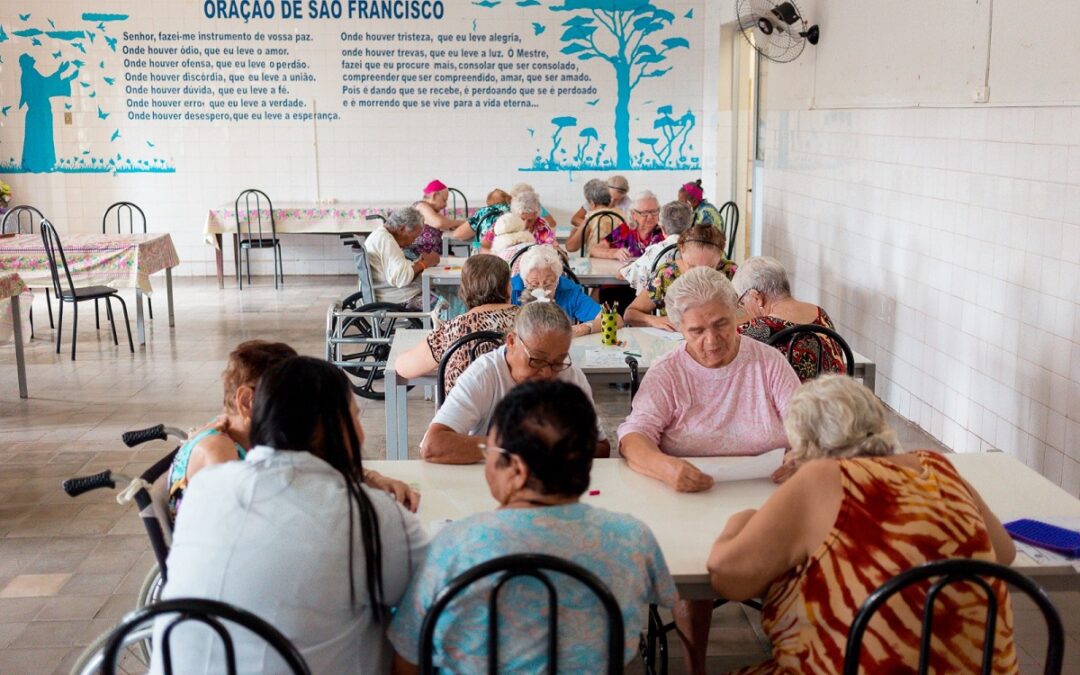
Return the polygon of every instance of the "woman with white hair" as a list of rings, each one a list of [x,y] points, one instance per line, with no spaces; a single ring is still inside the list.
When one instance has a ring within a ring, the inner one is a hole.
[[[625,262],[641,256],[649,246],[663,241],[665,235],[659,226],[660,206],[656,195],[649,191],[644,191],[635,196],[630,213],[632,223],[620,223],[602,240],[595,245],[590,252],[592,257],[615,259]]]
[[[525,230],[532,235],[533,242],[543,244],[556,244],[556,237],[554,229],[550,228],[545,221],[540,218],[540,204],[538,195],[534,192],[522,192],[512,198],[510,208],[511,213],[500,217],[495,226],[481,237],[481,247],[487,252],[491,252],[494,240],[499,229],[506,230],[507,224],[504,220],[512,216],[523,221]],[[515,225],[510,231],[518,231]],[[505,224],[500,229],[500,223]]]
[[[553,231],[557,226],[557,221],[551,213],[540,203],[540,216]],[[510,194],[512,197],[525,192],[530,192],[538,194],[532,185],[525,183],[517,183],[511,189]]]
[[[800,380],[778,350],[737,335],[735,313],[737,297],[728,279],[720,271],[699,266],[682,274],[666,292],[668,318],[686,341],[651,365],[632,404],[632,412],[618,430],[620,452],[632,470],[663,482],[679,492],[697,492],[711,489],[714,480],[685,458],[712,456],[758,455],[788,445],[781,419]],[[711,621],[712,601],[679,601],[674,614],[691,672],[703,674],[705,648]]]
[[[738,326],[738,333],[765,343],[775,334],[792,326],[810,324],[835,329],[833,322],[823,308],[814,304],[800,301],[792,297],[790,285],[785,268],[776,258],[759,256],[746,260],[732,278],[732,283],[739,296],[739,306],[749,319]],[[812,379],[820,373],[845,373],[843,357],[840,347],[831,338],[804,336],[793,344],[794,354],[790,361],[802,381]],[[788,345],[781,345],[780,350],[787,357]],[[818,365],[819,355],[823,362],[819,370]]]
[[[694,216],[691,210],[681,202],[675,201],[664,205],[659,211],[659,226],[664,238],[648,246],[641,255],[619,271],[619,276],[628,282],[635,292],[639,293],[645,289],[658,259],[666,248],[677,243],[680,235],[692,225]],[[668,252],[660,262],[669,261],[675,257],[673,252]]]
[[[439,264],[439,255],[432,251],[421,253],[419,260],[409,261],[402,250],[412,245],[420,235],[424,226],[424,217],[416,208],[406,207],[391,213],[387,220],[366,237],[364,245],[376,301],[405,304],[409,309],[419,309],[421,305],[421,292],[420,277],[424,269]]]
[[[565,312],[573,325],[573,335],[577,337],[600,331],[601,306],[587,294],[581,286],[563,275],[563,260],[559,252],[551,246],[533,246],[522,255],[517,274],[512,277],[511,303],[521,304],[531,301],[542,301],[553,302]],[[621,318],[616,317],[618,325],[622,325]]]
[[[949,558],[966,558],[1010,564],[1016,554],[1013,541],[975,489],[962,478],[945,456],[927,451],[904,453],[885,417],[884,407],[868,389],[846,376],[826,375],[803,385],[790,399],[783,419],[796,471],[760,508],[732,515],[713,547],[707,564],[713,588],[724,598],[735,601],[763,597],[762,626],[772,642],[772,658],[741,673],[841,672],[850,624],[864,601],[874,590],[899,573],[927,562]],[[930,672],[977,672],[982,659],[986,614],[984,593],[973,593],[962,584],[947,585],[936,599],[936,615],[948,619],[934,624]],[[919,660],[923,596],[900,594],[869,624],[858,670],[869,673],[913,671]],[[992,582],[999,606],[992,662],[994,673],[1018,672],[1012,632],[1012,614],[1005,584]]]

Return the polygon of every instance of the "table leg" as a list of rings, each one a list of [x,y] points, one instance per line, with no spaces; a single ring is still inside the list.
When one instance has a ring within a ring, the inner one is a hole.
[[[395,433],[397,428],[396,422],[397,404],[397,377],[396,372],[388,368],[384,373],[385,398],[384,402],[386,459],[391,460],[397,458],[397,441]]]
[[[13,324],[13,333],[15,344],[15,352],[18,382],[19,392],[20,398],[24,399],[28,398],[22,331],[20,305],[20,299],[18,294],[11,297],[11,308]]]
[[[167,301],[168,309],[168,324],[171,328],[175,326],[174,317],[173,283],[172,276],[172,268],[166,268],[165,272],[166,280]],[[218,268],[219,276],[219,288],[223,287],[222,269],[219,258],[219,264]]]
[[[408,460],[409,456],[408,421],[408,415],[407,398],[408,390],[407,385],[396,381],[396,402],[397,406],[396,419],[397,428],[396,433],[398,440],[396,460]]]
[[[215,256],[217,280],[219,289],[224,289],[223,278],[223,237],[221,233],[215,234],[216,244]],[[173,326],[172,321],[171,308],[170,311],[170,326]]]
[[[138,344],[145,345],[145,327],[144,318],[143,295],[142,290],[137,288],[135,301],[136,305],[137,327]]]
[[[871,392],[876,394],[876,363],[867,363],[864,367],[863,383]]]
[[[431,283],[430,276],[421,273],[422,297],[422,308],[425,313],[430,313],[432,308],[431,301]]]

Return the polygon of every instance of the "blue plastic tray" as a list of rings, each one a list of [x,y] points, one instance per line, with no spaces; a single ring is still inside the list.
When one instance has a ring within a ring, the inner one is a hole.
[[[1039,521],[1028,519],[1022,519],[1003,524],[1005,528],[1014,539],[1059,553],[1072,558],[1080,557],[1080,532],[1070,530]]]

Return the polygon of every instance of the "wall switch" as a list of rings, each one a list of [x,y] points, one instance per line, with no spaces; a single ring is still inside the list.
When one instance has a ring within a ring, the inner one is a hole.
[[[990,88],[986,86],[975,88],[972,98],[973,102],[978,103],[986,103],[989,99]]]
[[[72,124],[72,113],[70,112],[64,112],[64,122],[67,126]]]

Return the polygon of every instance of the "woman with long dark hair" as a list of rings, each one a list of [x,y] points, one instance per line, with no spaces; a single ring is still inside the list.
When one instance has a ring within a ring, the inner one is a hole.
[[[221,600],[255,613],[282,631],[298,647],[314,673],[385,673],[392,655],[384,637],[385,624],[426,552],[428,539],[417,518],[388,494],[365,486],[361,455],[363,433],[348,383],[341,371],[319,358],[293,357],[265,372],[256,391],[251,424],[252,449],[244,460],[206,468],[190,483],[168,560],[169,575],[163,598],[197,597]],[[184,625],[173,631],[172,650],[175,672],[212,672],[223,670],[223,645],[204,627]],[[238,665],[244,673],[278,672],[284,667],[272,650],[246,632],[233,632]],[[155,657],[154,672],[161,671]]]

